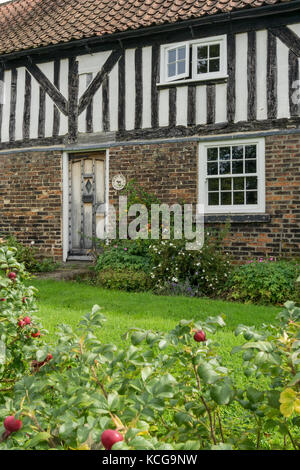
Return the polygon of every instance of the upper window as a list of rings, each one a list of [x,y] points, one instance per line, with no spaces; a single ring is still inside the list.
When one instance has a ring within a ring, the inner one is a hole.
[[[199,177],[199,203],[204,204],[206,213],[257,212],[264,212],[265,208],[265,193],[264,140],[261,139],[235,142],[227,141],[216,144],[204,144],[200,146]]]
[[[166,80],[168,81],[175,80],[187,77],[189,73],[189,47],[185,44],[172,47],[166,49]]]
[[[161,49],[161,83],[167,83],[180,80],[182,81],[207,80],[217,78],[225,78],[227,75],[227,63],[226,40],[226,36],[219,36],[217,37],[202,39],[162,46]]]

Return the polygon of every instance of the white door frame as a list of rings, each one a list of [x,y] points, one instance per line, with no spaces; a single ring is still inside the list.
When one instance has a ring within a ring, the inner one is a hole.
[[[70,183],[69,178],[69,154],[89,152],[90,153],[102,151],[105,151],[106,155],[105,162],[105,193],[106,215],[105,222],[107,227],[108,220],[109,196],[109,149],[97,148],[99,149],[88,150],[83,148],[75,151],[64,151],[62,155],[62,236],[63,258],[63,262],[66,262],[68,258],[69,248],[69,187]]]

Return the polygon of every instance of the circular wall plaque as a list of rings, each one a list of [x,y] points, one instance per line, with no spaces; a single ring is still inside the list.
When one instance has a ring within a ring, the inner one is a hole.
[[[112,185],[115,190],[122,190],[126,185],[126,179],[124,175],[120,174],[114,176],[112,180]]]

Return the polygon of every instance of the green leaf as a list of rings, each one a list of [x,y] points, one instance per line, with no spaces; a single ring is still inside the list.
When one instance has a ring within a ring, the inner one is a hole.
[[[168,344],[166,340],[161,340],[158,345],[160,350],[162,350],[166,348]]]
[[[267,392],[268,403],[271,408],[279,409],[280,405],[279,398],[280,400],[280,392],[276,390],[271,390]]]
[[[298,372],[293,378],[289,384],[289,386],[295,386],[299,381],[300,383],[300,372]]]
[[[90,432],[90,428],[87,426],[80,426],[77,431],[77,438],[80,444],[86,442],[89,436]]]
[[[201,445],[199,441],[193,441],[189,440],[184,443],[185,444],[180,445],[179,450],[199,450]]]
[[[147,440],[141,436],[136,436],[135,438],[130,441],[130,446],[134,448],[136,450],[150,450],[154,449],[153,444],[148,440]]]
[[[199,365],[198,369],[198,373],[201,379],[207,384],[212,384],[219,380],[220,376],[213,370],[212,366],[206,363],[203,363]]]
[[[257,342],[252,341],[254,342],[249,342],[243,345],[243,349],[248,349],[250,348],[257,349],[263,352],[267,352],[269,353],[273,351],[273,347],[272,344],[266,341],[255,341]]]
[[[246,391],[246,394],[249,401],[254,404],[262,401],[264,396],[264,393],[250,386]]]
[[[51,435],[49,433],[45,432],[41,432],[37,434],[31,439],[27,442],[26,441],[25,447],[28,448],[33,448],[42,442],[47,442],[51,437]]]
[[[131,336],[131,341],[134,346],[138,345],[139,344],[145,339],[146,335],[146,333],[142,331],[135,331]]]
[[[143,381],[146,381],[149,376],[153,373],[153,368],[149,366],[145,367],[141,370],[141,376]]]
[[[211,397],[218,405],[226,405],[230,403],[233,399],[235,395],[235,393],[233,389],[227,384],[220,384],[222,385],[217,385],[212,387],[210,391]]]
[[[179,412],[175,414],[174,419],[175,423],[179,426],[186,424],[188,424],[192,421],[192,417],[186,413],[182,412]]]

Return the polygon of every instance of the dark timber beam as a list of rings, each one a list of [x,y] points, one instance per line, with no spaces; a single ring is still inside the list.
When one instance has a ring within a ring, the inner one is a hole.
[[[98,90],[110,72],[119,60],[123,53],[123,50],[114,50],[110,55],[104,64],[102,68],[97,74],[87,89],[80,98],[78,110],[78,115],[80,115],[88,106],[91,102],[95,94]]]
[[[300,39],[292,30],[285,26],[278,26],[280,27],[273,28],[269,28],[269,31],[275,36],[281,40],[297,57],[300,57]]]
[[[42,88],[49,96],[64,115],[68,116],[68,102],[55,86],[53,85],[45,75],[39,68],[39,67],[34,64],[29,60],[27,60],[25,65],[27,69],[36,80]]]
[[[69,134],[68,139],[69,143],[73,143],[77,141],[78,133],[78,97],[79,83],[78,66],[78,62],[75,57],[69,59],[68,87],[69,93],[68,116],[68,132]]]

